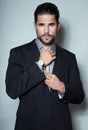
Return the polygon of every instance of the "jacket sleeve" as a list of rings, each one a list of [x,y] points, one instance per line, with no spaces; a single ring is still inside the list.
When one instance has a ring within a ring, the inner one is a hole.
[[[16,98],[21,96],[32,89],[34,87],[40,83],[45,79],[45,76],[44,75],[35,62],[29,67],[25,69],[23,67],[21,64],[19,59],[15,51],[14,50],[13,48],[10,53],[9,61],[7,69],[5,83],[6,81],[6,91],[7,93],[11,98],[16,99]]]
[[[65,93],[63,98],[65,102],[75,104],[79,104],[83,101],[84,97],[84,92],[81,80],[80,79],[79,71],[78,68],[77,61],[75,56],[73,56],[70,68],[69,70],[71,70],[69,72],[68,81],[69,82],[65,83]]]

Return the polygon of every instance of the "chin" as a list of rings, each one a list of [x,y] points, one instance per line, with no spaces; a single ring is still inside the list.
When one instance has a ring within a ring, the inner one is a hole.
[[[49,41],[47,41],[40,39],[41,42],[45,45],[52,45],[54,41],[54,39],[53,39]]]

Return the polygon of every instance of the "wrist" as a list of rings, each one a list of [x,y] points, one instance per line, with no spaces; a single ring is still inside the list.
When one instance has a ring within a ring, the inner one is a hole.
[[[62,81],[61,84],[61,88],[60,90],[63,94],[65,91],[65,85]]]
[[[61,81],[59,85],[58,86],[57,91],[60,91],[58,92],[64,93],[65,91],[65,84]]]

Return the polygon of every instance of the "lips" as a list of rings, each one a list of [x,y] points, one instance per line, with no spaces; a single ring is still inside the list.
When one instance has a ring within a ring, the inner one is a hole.
[[[47,39],[51,36],[48,35],[44,35],[43,37]]]
[[[43,38],[47,40],[52,36],[48,34],[45,34],[41,36],[43,37]]]

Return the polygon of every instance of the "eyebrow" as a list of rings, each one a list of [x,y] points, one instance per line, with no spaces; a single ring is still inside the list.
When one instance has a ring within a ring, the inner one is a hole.
[[[53,26],[57,23],[54,22],[51,22],[47,25]],[[44,24],[45,23],[42,22],[38,23],[38,25],[43,26]]]

